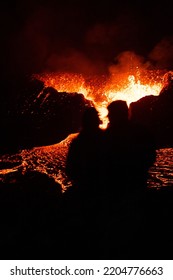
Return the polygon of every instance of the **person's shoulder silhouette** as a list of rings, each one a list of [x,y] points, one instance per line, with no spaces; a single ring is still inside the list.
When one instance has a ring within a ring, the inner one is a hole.
[[[150,134],[147,129],[139,124],[134,123],[130,120],[129,111],[128,107],[126,102],[122,100],[117,100],[109,104],[108,108],[108,112],[109,124],[107,129],[105,133],[106,149],[106,158],[107,172],[110,183],[110,185],[114,185],[114,188],[121,188],[120,194],[125,191],[131,192],[145,188],[147,183],[147,177],[148,171],[150,167],[153,163],[155,159],[155,148],[153,140]]]
[[[108,118],[109,122],[104,134],[105,147],[104,152],[105,174],[104,176],[105,180],[105,184],[107,183],[108,192],[113,196],[119,196],[120,193],[124,191],[125,185],[126,174],[125,162],[127,162],[128,155],[127,154],[128,132],[129,127],[128,116],[128,107],[125,101],[121,100],[117,100],[110,103],[107,108],[108,112]]]
[[[101,123],[98,112],[94,107],[88,107],[85,111],[83,115],[82,122],[82,126],[81,130],[76,138],[72,141],[68,152],[66,164],[66,171],[68,176],[73,180],[75,184],[80,185],[83,187],[94,183],[92,182],[97,180],[98,169],[99,159],[100,147],[102,139],[102,131],[99,127],[100,123]]]
[[[146,190],[147,186],[147,182],[149,174],[149,170],[150,168],[154,163],[156,159],[156,142],[154,138],[154,136],[147,126],[142,124],[141,123],[136,121],[134,122],[132,113],[131,111],[130,122],[130,152],[131,164],[129,170],[131,181],[131,185],[135,191],[142,191]]]

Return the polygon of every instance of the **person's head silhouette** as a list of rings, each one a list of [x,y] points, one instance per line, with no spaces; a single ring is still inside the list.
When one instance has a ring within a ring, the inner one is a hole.
[[[100,124],[101,124],[101,120],[100,120],[98,112],[95,108],[96,107],[88,107],[84,112],[82,122],[82,129],[87,130],[93,130],[98,129]]]
[[[108,110],[109,125],[112,126],[121,125],[127,123],[128,119],[128,107],[126,101],[118,100],[116,100],[109,104],[107,108]]]

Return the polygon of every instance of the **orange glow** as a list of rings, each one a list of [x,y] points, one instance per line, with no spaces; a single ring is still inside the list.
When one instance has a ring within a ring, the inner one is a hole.
[[[53,87],[60,92],[68,92],[69,94],[73,92],[82,93],[87,99],[92,100],[99,113],[103,123],[102,128],[106,128],[108,120],[106,119],[107,113],[107,107],[110,102],[120,99],[126,101],[128,105],[132,102],[136,101],[145,96],[150,95],[159,95],[164,83],[168,82],[170,76],[157,70],[158,71],[144,71],[143,74],[127,73],[123,73],[113,74],[108,77],[106,76],[88,78],[78,74],[61,73],[57,73],[34,75],[34,77],[39,79],[44,82],[45,87]],[[59,143],[51,146],[36,147],[32,149],[24,150],[20,151],[19,154],[13,155],[4,155],[0,161],[8,163],[12,162],[16,163],[13,168],[0,170],[0,180],[4,181],[8,174],[14,174],[18,172],[24,174],[29,170],[39,171],[39,172],[44,173],[53,178],[61,185],[64,192],[72,183],[67,177],[65,173],[65,163],[69,145],[73,138],[78,134],[72,134]]]
[[[36,77],[44,82],[46,87],[53,87],[59,92],[65,92],[70,93],[74,92],[81,93],[85,96],[85,98],[92,101],[99,112],[103,123],[100,127],[105,128],[108,121],[106,117],[107,113],[107,109],[108,104],[115,100],[125,100],[129,106],[130,103],[138,100],[145,96],[150,95],[159,95],[160,92],[163,86],[163,75],[158,71],[144,71],[139,74],[139,69],[137,69],[135,73],[131,74],[127,73],[111,74],[108,78],[107,76],[95,77],[84,77],[80,74],[66,73],[54,73],[37,75]]]

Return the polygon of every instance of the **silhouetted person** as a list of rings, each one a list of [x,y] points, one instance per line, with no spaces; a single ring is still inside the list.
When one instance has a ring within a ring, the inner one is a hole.
[[[73,180],[74,184],[78,187],[80,193],[87,195],[90,193],[91,197],[96,192],[99,176],[99,166],[100,150],[102,138],[103,131],[98,127],[101,122],[97,110],[93,107],[88,107],[84,113],[82,121],[82,128],[80,132],[76,138],[72,142],[70,146],[69,151],[67,158],[66,170],[69,177]]]
[[[141,190],[146,188],[147,180],[148,169],[153,163],[155,159],[155,147],[152,138],[147,130],[141,125],[132,123],[129,119],[129,112],[128,107],[125,101],[120,100],[114,101],[108,106],[108,114],[109,122],[108,127],[105,132],[105,156],[104,154],[105,161],[106,179],[108,186],[108,191],[112,194],[118,197]]]

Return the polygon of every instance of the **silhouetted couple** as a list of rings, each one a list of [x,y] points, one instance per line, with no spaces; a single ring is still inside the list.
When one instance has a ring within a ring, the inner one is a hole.
[[[92,196],[107,195],[113,198],[118,198],[128,194],[139,192],[145,190],[147,185],[148,171],[155,161],[156,153],[155,144],[151,135],[146,128],[138,124],[132,122],[129,118],[129,112],[128,107],[125,101],[120,100],[114,101],[107,107],[108,111],[109,124],[106,130],[99,129],[100,119],[97,111],[94,107],[86,109],[83,117],[82,130],[72,142],[69,151],[67,159],[67,173],[82,194]]]

